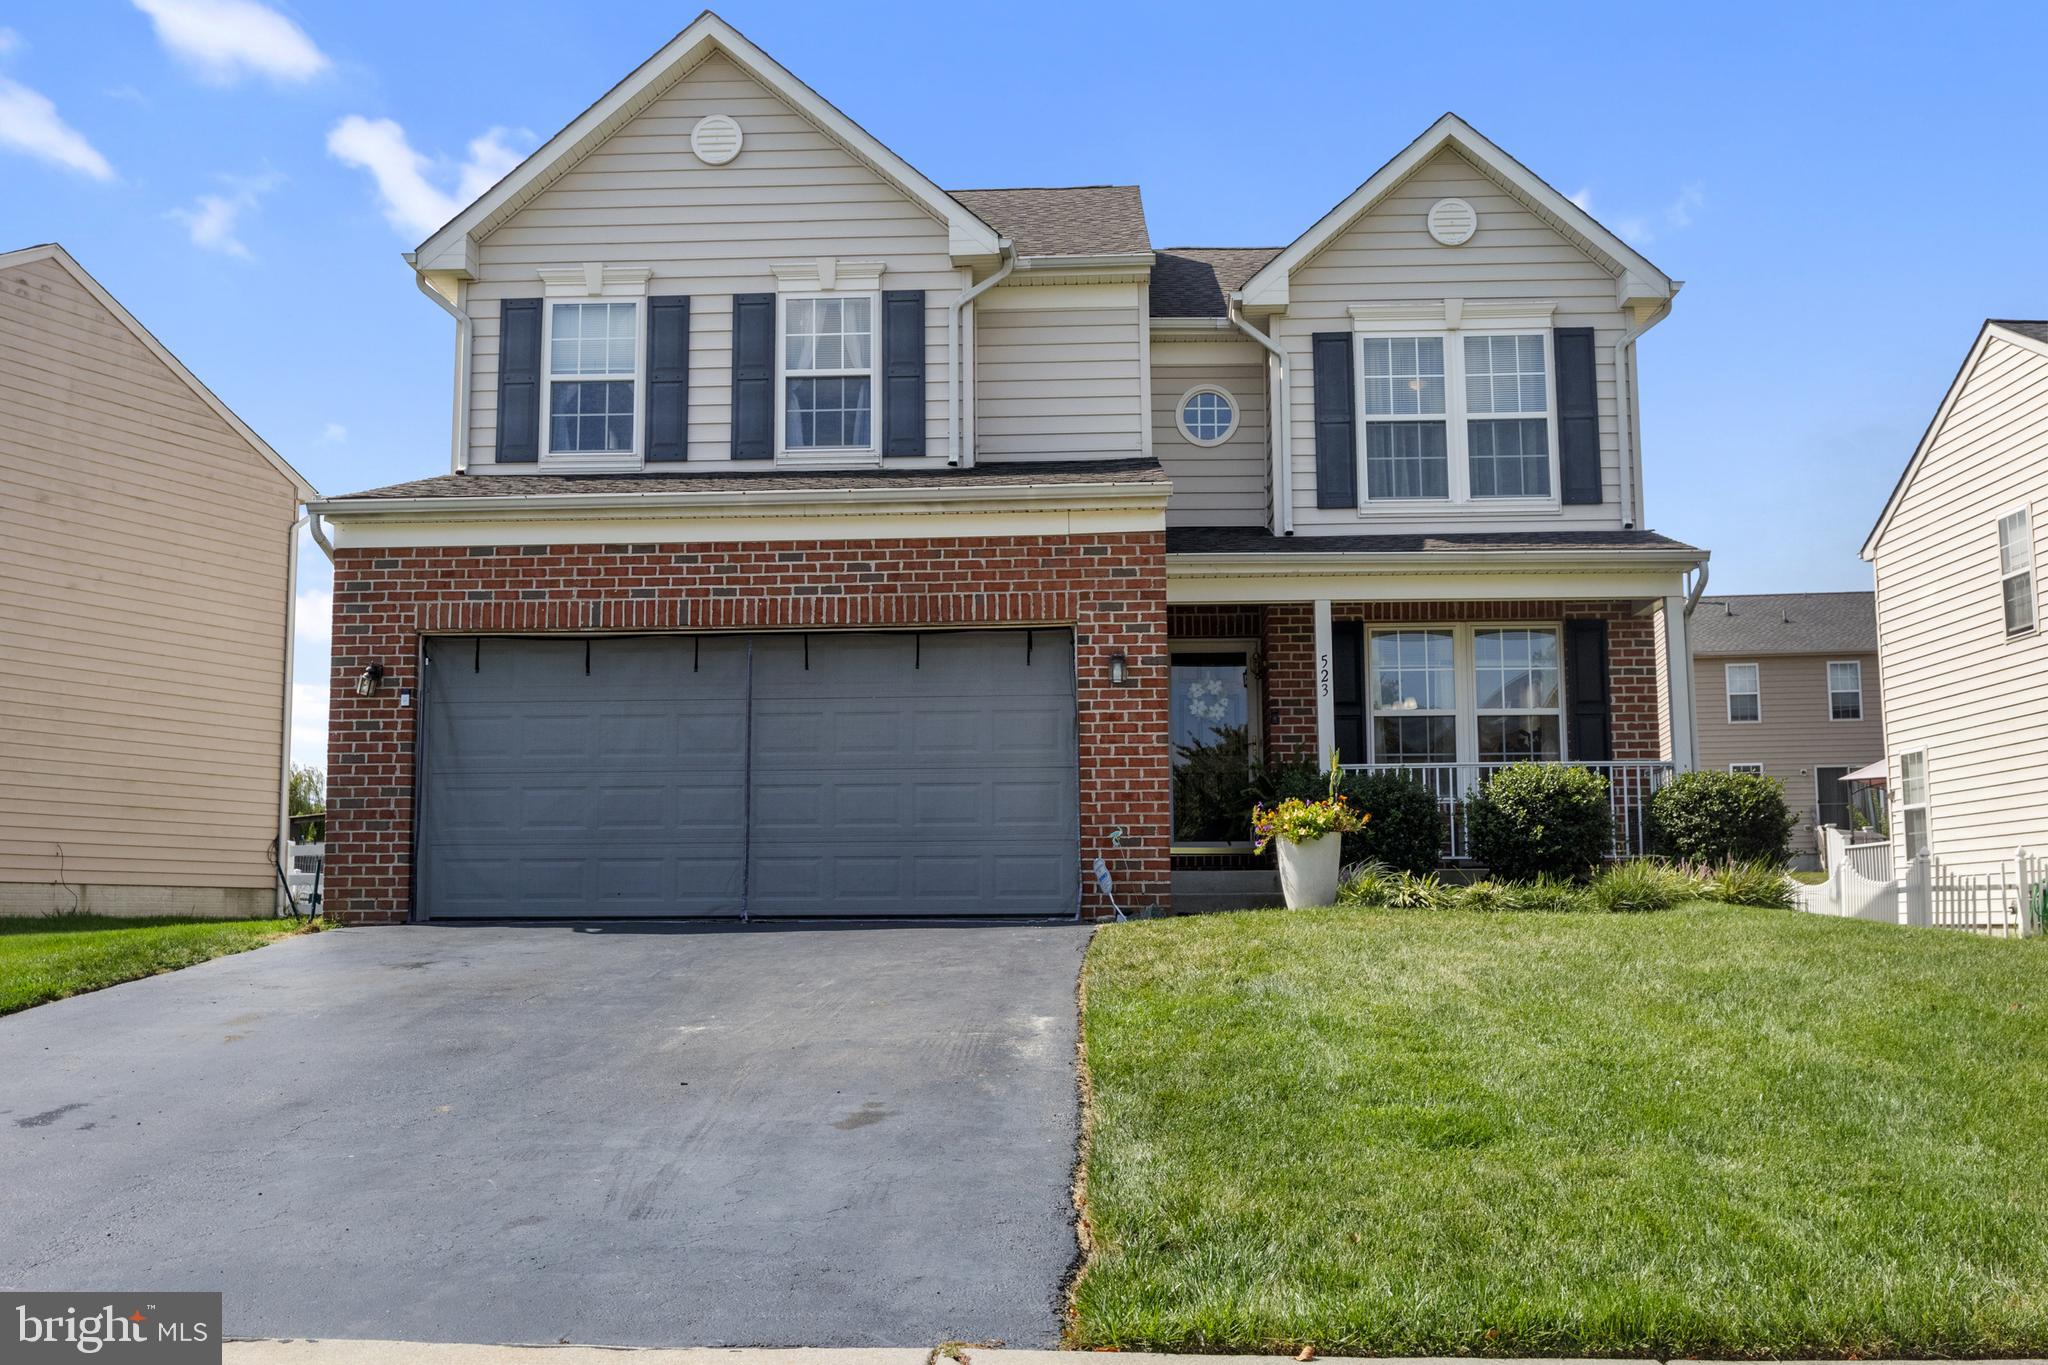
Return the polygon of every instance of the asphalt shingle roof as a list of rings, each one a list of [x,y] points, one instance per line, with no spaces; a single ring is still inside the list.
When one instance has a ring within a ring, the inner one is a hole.
[[[892,486],[914,488],[1048,485],[1166,483],[1167,476],[1155,458],[1050,462],[984,462],[965,469],[937,468],[798,472],[770,470],[734,472],[722,467],[716,472],[607,475],[483,474],[450,474],[362,491],[327,501],[367,501],[530,496],[775,491],[831,491]]]
[[[1705,596],[1695,609],[1691,624],[1694,655],[1846,654],[1875,653],[1878,647],[1873,592],[1811,593]]]
[[[1150,314],[1155,318],[1223,317],[1227,314],[1226,295],[1240,287],[1284,249],[1279,247],[1174,247],[1158,251],[1150,278]]]
[[[1171,554],[1224,554],[1269,553],[1277,554],[1462,552],[1475,550],[1520,551],[1620,551],[1643,550],[1696,551],[1692,547],[1651,531],[1555,531],[1448,533],[1401,533],[1275,536],[1262,527],[1170,527],[1167,532],[1167,551]]]
[[[953,198],[1012,241],[1019,256],[1082,256],[1146,252],[1152,249],[1138,186],[1098,185],[1094,186],[977,189],[949,190]]]
[[[2048,321],[2007,320],[1991,319],[1992,325],[2016,332],[2038,341],[2048,343]]]

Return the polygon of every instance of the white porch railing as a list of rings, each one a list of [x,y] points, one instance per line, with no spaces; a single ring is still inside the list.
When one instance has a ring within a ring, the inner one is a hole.
[[[1595,771],[1606,779],[1614,830],[1614,857],[1639,856],[1647,852],[1646,824],[1649,798],[1675,777],[1675,765],[1669,762],[1636,760],[1561,764]],[[1455,861],[1471,858],[1465,812],[1465,797],[1508,763],[1389,764],[1344,764],[1345,772],[1401,774],[1421,784],[1437,798],[1446,825],[1445,859]]]

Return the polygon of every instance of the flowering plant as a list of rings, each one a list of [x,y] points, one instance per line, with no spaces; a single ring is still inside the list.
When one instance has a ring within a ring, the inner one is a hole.
[[[1326,835],[1354,832],[1364,827],[1370,817],[1368,813],[1353,810],[1346,797],[1337,792],[1341,772],[1334,752],[1331,756],[1329,788],[1325,798],[1318,800],[1290,797],[1269,808],[1262,804],[1255,805],[1251,823],[1257,839],[1254,852],[1262,852],[1277,837],[1298,845],[1308,844]]]

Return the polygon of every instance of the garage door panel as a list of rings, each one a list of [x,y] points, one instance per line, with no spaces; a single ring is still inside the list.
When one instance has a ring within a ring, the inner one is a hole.
[[[434,918],[762,916],[1070,915],[1077,905],[1077,791],[1071,639],[1065,631],[948,633],[565,640],[430,641],[423,734],[420,890],[422,910]]]

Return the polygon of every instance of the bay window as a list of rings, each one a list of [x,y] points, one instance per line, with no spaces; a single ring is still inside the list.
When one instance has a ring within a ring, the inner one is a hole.
[[[783,451],[869,453],[876,449],[873,413],[876,299],[871,294],[786,297],[783,301]]]
[[[639,301],[550,302],[546,310],[546,370],[547,456],[621,457],[637,453],[636,413],[640,372]]]
[[[1370,763],[1393,765],[1495,764],[1563,760],[1563,709],[1560,631],[1550,626],[1443,626],[1375,629],[1369,639]]]

